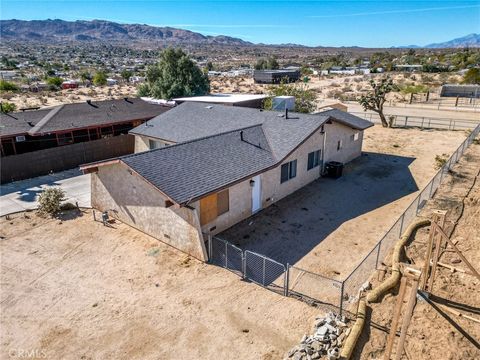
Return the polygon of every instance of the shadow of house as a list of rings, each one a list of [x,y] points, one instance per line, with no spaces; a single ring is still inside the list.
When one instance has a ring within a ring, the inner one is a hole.
[[[243,249],[253,251],[267,256],[281,263],[295,264],[344,223],[371,211],[393,202],[418,190],[417,185],[408,167],[413,162],[414,158],[367,152],[346,166],[344,176],[336,180],[321,178],[300,189],[255,215],[222,232],[219,237],[231,242]]]

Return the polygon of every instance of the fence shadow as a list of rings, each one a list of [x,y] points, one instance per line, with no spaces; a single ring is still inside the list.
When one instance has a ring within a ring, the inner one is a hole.
[[[279,262],[294,264],[299,261],[341,225],[350,220],[397,200],[418,190],[418,187],[408,167],[415,160],[414,158],[367,152],[347,166],[343,177],[336,180],[325,178],[318,179],[260,212],[253,217],[246,219],[223,232],[220,236],[243,249],[261,253]]]

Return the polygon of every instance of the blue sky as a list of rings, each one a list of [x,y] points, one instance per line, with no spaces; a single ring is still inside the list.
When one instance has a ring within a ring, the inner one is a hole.
[[[480,0],[470,1],[284,1],[163,1],[119,0],[113,1],[95,0],[31,1],[23,0],[0,0],[0,19],[21,19],[25,20],[55,18],[67,20],[80,20],[102,19],[125,23],[142,23],[161,26],[169,26],[187,29],[209,35],[223,34],[241,38],[256,43],[297,43],[312,46],[345,46],[386,47],[402,45],[424,45],[429,43],[445,41],[468,34],[480,32]]]

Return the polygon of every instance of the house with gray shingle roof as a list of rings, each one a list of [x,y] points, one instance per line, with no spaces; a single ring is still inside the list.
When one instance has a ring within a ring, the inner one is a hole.
[[[217,234],[322,176],[324,164],[329,161],[348,162],[361,155],[363,131],[374,124],[336,109],[316,114],[287,113],[221,105],[186,102],[129,131],[136,136],[136,152],[130,155],[82,166],[83,171],[92,174],[92,205],[101,211],[109,210],[123,221],[199,259],[206,260],[204,234]]]

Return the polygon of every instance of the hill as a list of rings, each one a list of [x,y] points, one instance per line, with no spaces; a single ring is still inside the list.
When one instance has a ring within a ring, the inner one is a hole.
[[[440,43],[435,43],[424,46],[427,48],[453,48],[476,47],[480,47],[480,34],[473,33],[462,37],[458,38],[448,41]]]
[[[37,20],[28,21],[11,19],[13,20],[0,20],[0,35],[3,40],[20,40],[49,42],[76,41],[134,41],[159,42],[169,44],[213,44],[236,45],[251,45],[251,43],[245,41],[237,38],[226,36],[207,36],[202,34],[187,30],[168,27],[157,27],[144,24],[121,24],[103,20],[83,21],[85,20],[71,21],[66,21],[57,19]]]

